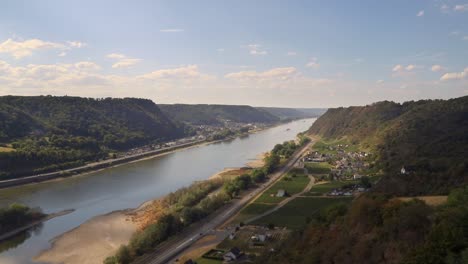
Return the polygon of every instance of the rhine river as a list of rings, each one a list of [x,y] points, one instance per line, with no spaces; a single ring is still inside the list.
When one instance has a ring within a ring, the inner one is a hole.
[[[241,167],[253,160],[260,154],[272,149],[275,144],[294,139],[297,134],[308,129],[316,119],[306,119],[295,121],[264,130],[257,133],[227,141],[188,148],[164,155],[119,166],[84,175],[31,185],[21,186],[9,189],[0,189],[0,206],[15,202],[23,203],[31,207],[39,207],[46,213],[52,213],[67,209],[76,209],[73,213],[49,220],[36,228],[14,238],[0,243],[0,264],[21,264],[38,263],[31,261],[33,257],[43,250],[50,247],[50,242],[53,238],[78,226],[90,218],[117,210],[137,207],[144,202],[163,196],[182,187],[190,185],[194,181],[207,179],[212,175],[226,168],[233,167]]]

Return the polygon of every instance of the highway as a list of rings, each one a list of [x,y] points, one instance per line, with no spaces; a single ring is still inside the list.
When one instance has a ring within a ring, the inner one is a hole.
[[[218,212],[215,212],[212,216],[202,220],[204,223],[195,224],[173,238],[160,245],[152,252],[144,255],[137,259],[134,263],[141,264],[145,263],[154,264],[161,264],[166,263],[177,256],[180,253],[206,235],[213,233],[215,229],[223,224],[253,199],[262,193],[282,176],[292,168],[297,161],[313,143],[310,142],[291,157],[288,163],[275,173],[271,174],[268,181],[257,188],[244,195],[241,199],[235,200]],[[226,231],[226,237],[230,232]]]

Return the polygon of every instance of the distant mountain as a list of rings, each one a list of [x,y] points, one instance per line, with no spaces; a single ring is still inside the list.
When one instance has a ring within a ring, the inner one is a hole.
[[[217,105],[199,104],[195,105],[181,104],[175,104],[171,105],[163,104],[159,106],[165,114],[172,119],[178,122],[194,125],[222,125],[226,120],[242,123],[252,123],[256,122],[261,123],[271,123],[278,122],[280,118],[268,112],[250,106],[242,105]]]
[[[401,104],[385,101],[366,106],[330,109],[316,121],[310,129],[309,133],[321,135],[326,138],[345,138],[375,152],[377,156],[378,162],[385,174],[377,188],[383,191],[398,194],[412,195],[445,193],[453,187],[468,181],[468,96],[449,100],[425,100],[408,102]],[[398,172],[403,166],[411,172],[407,175],[402,175]]]
[[[256,107],[256,108],[267,112],[275,116],[276,116],[282,120],[295,119],[313,117],[317,117],[321,115],[326,112],[327,109],[317,108],[287,108],[267,107]]]
[[[3,146],[0,152],[0,175],[18,175],[26,173],[50,171],[55,169],[78,165],[84,162],[104,157],[114,150],[122,150],[152,142],[167,140],[183,136],[183,128],[177,125],[161,112],[158,106],[150,100],[130,98],[118,99],[93,99],[89,98],[41,96],[33,97],[5,96],[0,98],[0,142]]]

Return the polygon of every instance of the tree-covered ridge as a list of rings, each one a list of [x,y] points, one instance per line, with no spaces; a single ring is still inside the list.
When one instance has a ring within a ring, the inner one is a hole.
[[[92,161],[105,157],[111,152],[130,148],[158,141],[168,140],[183,136],[183,127],[178,126],[162,113],[158,106],[150,100],[130,98],[118,99],[97,99],[74,97],[63,97],[43,96],[31,97],[5,96],[0,98],[0,146],[10,148],[15,151],[0,151],[0,177],[6,178],[29,174],[46,172],[81,165],[85,162]]]
[[[256,107],[256,108],[267,112],[275,116],[276,116],[282,120],[286,120],[297,119],[302,118],[317,117],[325,113],[326,109],[318,108],[289,108],[269,107]]]
[[[345,138],[366,148],[370,149],[376,153],[376,164],[381,167],[385,175],[377,187],[380,190],[393,193],[406,194],[447,193],[452,187],[468,182],[468,162],[466,158],[468,154],[468,96],[449,100],[424,100],[399,104],[391,102],[381,102],[366,106],[330,109],[314,123],[309,132],[328,138]],[[408,170],[409,174],[401,174],[400,170],[403,166]]]
[[[160,105],[161,109],[167,116],[176,121],[196,125],[221,125],[226,121],[230,121],[240,123],[271,123],[280,121],[278,117],[270,113],[250,106],[242,105],[209,105],[205,104],[191,105],[183,104],[165,105]]]

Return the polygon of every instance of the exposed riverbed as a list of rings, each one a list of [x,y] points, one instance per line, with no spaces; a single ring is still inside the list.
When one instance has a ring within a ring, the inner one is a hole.
[[[212,175],[226,168],[243,166],[256,158],[259,154],[271,150],[275,144],[288,140],[294,139],[297,133],[307,130],[315,119],[307,119],[292,122],[275,127],[244,137],[218,143],[199,146],[181,150],[165,155],[91,173],[86,175],[8,189],[0,190],[0,206],[17,201],[33,207],[40,206],[45,213],[57,212],[65,209],[74,208],[75,212],[48,221],[32,231],[0,244],[0,263],[5,264],[33,263],[32,258],[43,250],[50,247],[50,242],[53,238],[78,226],[92,217],[127,208],[134,208],[146,201],[160,197],[170,192],[190,184],[194,181],[206,179]]]

